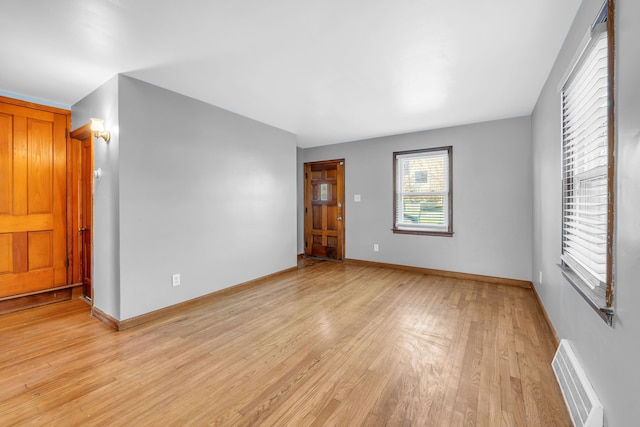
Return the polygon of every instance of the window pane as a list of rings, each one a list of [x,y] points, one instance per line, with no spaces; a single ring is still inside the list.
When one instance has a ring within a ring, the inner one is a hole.
[[[402,198],[402,215],[401,222],[411,224],[418,224],[442,226],[445,225],[445,196],[418,196],[404,195]]]
[[[585,57],[563,89],[562,95],[563,107],[563,224],[562,251],[563,261],[582,277],[584,281],[594,288],[605,283],[607,279],[608,187],[608,111],[607,38],[606,32],[597,36],[591,49],[585,52]]]
[[[451,146],[443,148],[394,153],[394,158],[396,174],[395,179],[395,193],[394,230],[399,231],[404,230],[422,232],[451,233],[450,190]]]
[[[440,192],[447,191],[445,174],[446,166],[446,158],[441,156],[435,157],[402,159],[403,166],[402,189],[403,192]]]

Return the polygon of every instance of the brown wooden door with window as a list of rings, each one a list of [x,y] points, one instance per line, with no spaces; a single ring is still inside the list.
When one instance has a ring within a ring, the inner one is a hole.
[[[0,297],[24,294],[67,285],[66,220],[66,150],[69,113],[31,108],[29,103],[5,101],[0,101]]]
[[[344,201],[344,160],[305,163],[305,255],[339,260],[343,260],[344,246],[344,222],[345,218]]]

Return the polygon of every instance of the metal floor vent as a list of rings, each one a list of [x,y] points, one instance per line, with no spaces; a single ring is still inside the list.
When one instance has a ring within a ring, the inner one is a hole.
[[[552,366],[574,425],[577,427],[602,427],[604,420],[603,408],[584,372],[567,340],[562,339],[552,362]]]

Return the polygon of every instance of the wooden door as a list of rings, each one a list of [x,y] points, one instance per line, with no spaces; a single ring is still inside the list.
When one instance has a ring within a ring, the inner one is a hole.
[[[342,260],[344,251],[344,222],[345,218],[344,199],[344,160],[305,163],[305,255],[309,256]]]
[[[93,138],[89,138],[82,141],[81,150],[81,188],[80,188],[82,200],[80,210],[80,225],[79,232],[82,239],[81,250],[82,254],[81,259],[81,274],[83,286],[83,293],[85,297],[92,300],[92,242],[93,228],[92,224],[93,214]]]
[[[0,298],[34,292],[67,285],[66,220],[66,148],[69,113],[63,110],[51,109],[40,109],[34,104],[1,98],[0,103]]]
[[[69,159],[70,169],[70,211],[72,212],[71,229],[74,234],[69,244],[73,249],[71,268],[74,283],[82,283],[84,296],[88,299],[92,300],[92,272],[93,200],[94,138],[90,128],[90,123],[71,132],[71,154]]]

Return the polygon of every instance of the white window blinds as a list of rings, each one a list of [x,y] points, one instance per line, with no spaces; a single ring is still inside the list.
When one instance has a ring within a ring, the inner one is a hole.
[[[563,175],[562,261],[593,288],[605,286],[607,273],[608,196],[608,47],[606,25],[602,24],[592,39],[562,91]]]

